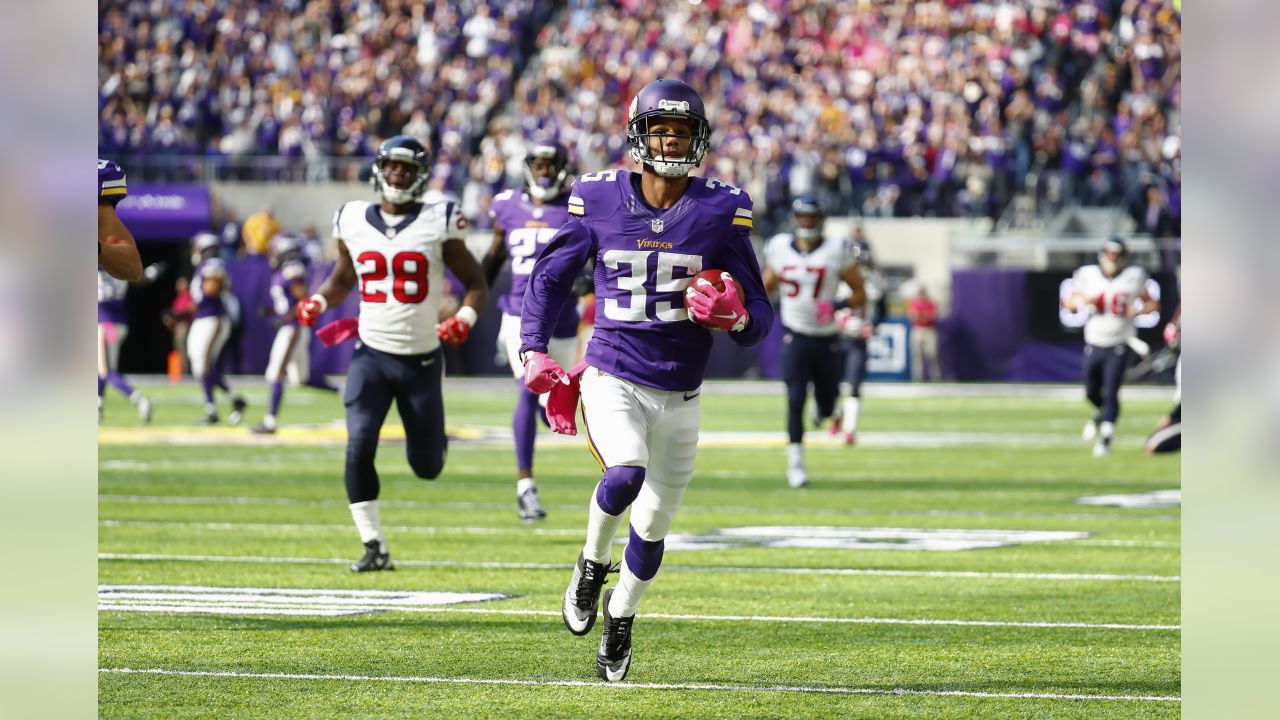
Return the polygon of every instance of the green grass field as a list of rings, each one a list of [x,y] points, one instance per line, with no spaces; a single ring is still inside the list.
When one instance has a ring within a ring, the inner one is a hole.
[[[1079,504],[1081,497],[1179,489],[1179,458],[1142,456],[1139,445],[1169,401],[1126,399],[1114,454],[1095,460],[1077,434],[1088,413],[1079,395],[1006,396],[996,388],[967,397],[896,397],[870,386],[856,448],[830,445],[820,436],[808,448],[810,487],[796,491],[785,486],[782,384],[706,386],[698,470],[672,533],[697,535],[736,528],[767,528],[784,538],[808,533],[862,541],[863,547],[772,547],[765,541],[669,551],[635,623],[633,668],[624,684],[605,685],[595,678],[594,659],[601,624],[586,638],[571,637],[559,619],[559,603],[581,543],[587,499],[600,474],[581,440],[540,436],[536,473],[548,520],[530,527],[515,517],[513,451],[504,438],[514,398],[506,382],[447,382],[446,405],[453,441],[444,475],[431,484],[412,478],[399,443],[385,441],[379,454],[384,524],[397,572],[354,576],[344,567],[362,553],[342,488],[341,404],[334,396],[308,390],[287,393],[280,436],[260,443],[243,429],[186,429],[202,412],[194,385],[145,387],[158,407],[153,425],[142,429],[127,402],[110,394],[99,447],[99,710],[102,717],[309,717],[1014,718],[1172,718],[1180,715],[1180,508]],[[921,530],[1075,532],[1063,539],[959,550],[908,549]],[[453,605],[427,605],[426,591],[511,596]],[[260,418],[267,390],[251,386],[247,427]],[[245,588],[327,591],[263,596]]]

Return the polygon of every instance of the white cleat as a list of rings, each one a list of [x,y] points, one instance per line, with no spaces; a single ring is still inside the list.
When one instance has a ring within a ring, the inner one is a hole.
[[[1110,447],[1109,443],[1099,442],[1093,446],[1092,455],[1095,457],[1103,457],[1110,454]]]
[[[152,413],[153,409],[151,401],[145,397],[141,397],[138,402],[137,409],[140,419],[143,424],[149,423],[152,417]]]
[[[792,467],[788,469],[788,483],[791,488],[800,488],[804,487],[808,484],[807,471],[802,467]]]
[[[1098,431],[1098,426],[1097,422],[1091,419],[1085,425],[1082,430],[1081,437],[1085,442],[1093,441],[1097,437]]]

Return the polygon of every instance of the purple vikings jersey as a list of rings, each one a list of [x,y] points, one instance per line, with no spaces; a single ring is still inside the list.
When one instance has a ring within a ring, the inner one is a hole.
[[[226,276],[226,266],[221,259],[210,259],[202,262],[196,269],[189,286],[192,298],[196,303],[195,318],[228,315],[221,295],[210,297],[205,296],[203,290],[203,281],[206,275],[212,268]],[[223,281],[225,293],[229,279]]]
[[[765,291],[749,235],[752,224],[752,201],[746,192],[718,180],[692,177],[684,195],[669,210],[654,210],[642,201],[638,188],[640,175],[624,170],[607,170],[579,177],[569,199],[570,220],[558,231],[537,259],[523,302],[521,349],[546,352],[548,337],[578,272],[591,257],[595,259],[596,326],[585,357],[590,366],[643,386],[672,391],[697,389],[702,383],[712,342],[711,331],[690,321],[682,295],[693,277],[704,269],[718,268],[733,275],[745,294],[750,323],[746,329],[728,336],[741,347],[756,345],[770,331],[774,313]]]
[[[567,202],[565,195],[541,205],[533,204],[527,192],[517,193],[511,189],[496,195],[490,213],[505,234],[505,243],[510,257],[511,279],[511,290],[498,299],[498,306],[506,315],[521,316],[522,305],[528,280],[539,253],[569,218]],[[566,302],[555,326],[553,337],[571,337],[577,334],[579,317],[576,302]]]
[[[122,168],[116,163],[108,160],[98,159],[98,204],[109,204],[114,207],[127,196],[126,176]]]
[[[269,297],[271,301],[271,311],[276,321],[276,326],[283,327],[297,324],[296,314],[294,310],[295,301],[290,291],[290,287],[298,277],[306,278],[306,265],[300,261],[289,261],[273,272],[270,277],[269,292]]]
[[[98,270],[98,323],[104,323],[127,324],[127,315],[125,307],[125,298],[128,288],[128,281],[115,278],[102,270]]]

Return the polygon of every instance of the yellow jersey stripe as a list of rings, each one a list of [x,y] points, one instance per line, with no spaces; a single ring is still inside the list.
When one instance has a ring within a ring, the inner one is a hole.
[[[734,225],[744,226],[749,228],[753,228],[753,223],[752,219],[740,217],[736,217],[732,222],[733,226]]]
[[[101,190],[100,195],[103,196],[125,194],[127,193],[127,188],[123,187],[117,188],[105,188]]]
[[[568,213],[580,216],[585,216],[585,209],[581,207],[578,207],[570,205],[567,208]]]

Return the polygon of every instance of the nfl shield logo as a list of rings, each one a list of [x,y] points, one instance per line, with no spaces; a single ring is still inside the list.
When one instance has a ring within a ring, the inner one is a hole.
[[[664,222],[662,218],[651,219],[651,227],[654,233],[661,233],[664,228]]]

